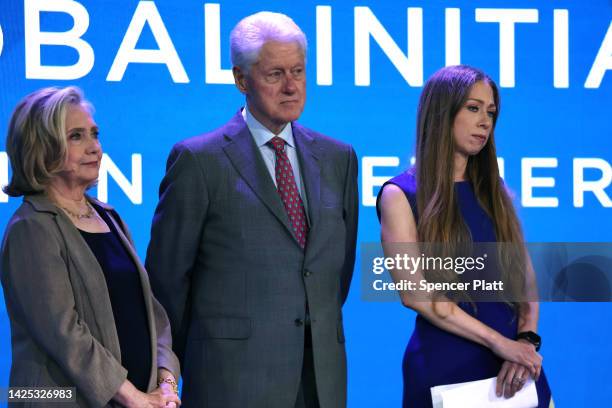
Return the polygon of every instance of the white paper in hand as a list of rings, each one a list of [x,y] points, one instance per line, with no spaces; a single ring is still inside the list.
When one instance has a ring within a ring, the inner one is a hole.
[[[538,406],[538,398],[534,380],[530,378],[520,391],[515,394],[513,398],[507,399],[504,397],[497,397],[495,392],[496,388],[496,377],[477,381],[431,387],[433,408],[472,408],[476,407],[483,408],[533,408]]]

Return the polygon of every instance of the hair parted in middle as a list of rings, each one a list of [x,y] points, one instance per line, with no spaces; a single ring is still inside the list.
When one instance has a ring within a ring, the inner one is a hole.
[[[298,43],[306,57],[307,43],[306,36],[293,20],[289,17],[283,14],[274,12],[262,11],[246,17],[241,20],[232,30],[230,36],[230,53],[232,65],[239,68],[247,75],[251,66],[258,61],[259,54],[261,49],[266,42],[273,41],[288,43],[294,42]]]
[[[513,286],[512,292],[523,290],[526,255],[523,248],[524,238],[512,201],[501,179],[498,166],[494,132],[500,110],[500,99],[498,87],[492,79],[481,70],[464,65],[441,68],[426,83],[421,94],[418,107],[416,133],[416,163],[413,169],[417,184],[417,210],[419,217],[417,229],[420,242],[451,244],[450,248],[471,242],[470,233],[461,216],[454,185],[454,168],[455,144],[453,134],[453,125],[458,112],[464,105],[474,84],[482,81],[491,88],[496,109],[493,115],[491,131],[488,141],[479,153],[468,158],[465,177],[471,182],[477,200],[492,221],[498,243],[512,243],[518,253],[500,253],[503,274],[513,274],[501,277]]]

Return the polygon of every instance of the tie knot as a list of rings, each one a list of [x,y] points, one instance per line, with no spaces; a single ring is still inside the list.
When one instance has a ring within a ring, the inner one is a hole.
[[[275,149],[276,153],[280,153],[278,154],[284,153],[285,141],[281,138],[277,136],[274,137],[268,141],[268,145],[269,144]]]

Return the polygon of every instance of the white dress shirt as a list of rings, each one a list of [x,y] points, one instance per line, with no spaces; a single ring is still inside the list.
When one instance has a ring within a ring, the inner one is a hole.
[[[249,129],[260,152],[273,182],[276,186],[275,166],[276,162],[276,153],[273,147],[267,144],[275,136],[279,137],[285,141],[285,151],[291,164],[297,187],[307,214],[307,202],[302,181],[297,153],[291,125],[289,122],[277,136],[258,121],[250,112],[248,106],[242,109],[242,115]]]

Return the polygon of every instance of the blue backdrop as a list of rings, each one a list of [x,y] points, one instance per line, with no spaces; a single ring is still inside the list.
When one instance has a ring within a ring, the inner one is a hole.
[[[506,182],[516,194],[515,200],[528,241],[612,242],[612,140],[609,128],[612,81],[612,4],[606,0],[577,1],[504,0],[446,1],[275,1],[142,1],[2,0],[0,11],[0,127],[4,132],[15,104],[26,94],[43,86],[78,84],[94,105],[106,156],[99,186],[92,193],[113,204],[130,225],[141,257],[145,254],[151,221],[168,151],[175,142],[222,125],[244,102],[231,82],[228,43],[229,31],[242,17],[260,10],[280,11],[292,16],[308,37],[308,96],[302,124],[352,144],[359,155],[361,205],[359,243],[377,241],[380,232],[372,202],[382,181],[408,167],[413,150],[416,106],[423,82],[444,64],[465,63],[485,69],[501,86],[501,114],[495,134]],[[612,362],[610,304],[549,303],[541,306],[540,331],[544,340],[544,364],[558,407],[609,406],[612,387],[608,375]],[[395,303],[362,302],[359,291],[360,271],[356,270],[352,291],[344,309],[349,363],[349,407],[398,407],[401,400],[401,358],[414,324],[414,313]],[[10,332],[4,304],[0,299],[0,386],[7,384],[10,364]],[[0,194],[0,229],[21,202]],[[3,139],[0,143],[0,184],[6,184],[10,175]]]

